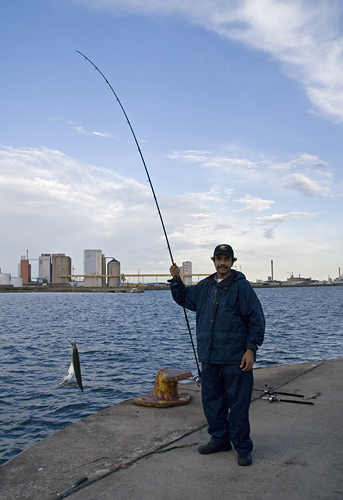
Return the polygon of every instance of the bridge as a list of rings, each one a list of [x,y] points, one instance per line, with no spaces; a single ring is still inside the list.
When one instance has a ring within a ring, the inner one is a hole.
[[[71,279],[78,278],[120,278],[123,283],[130,283],[130,278],[137,278],[138,282],[141,278],[144,284],[144,278],[155,278],[158,284],[158,278],[165,277],[163,278],[171,279],[170,273],[168,274],[152,273],[154,274],[144,273],[144,274],[139,272],[134,274],[123,274],[125,273],[117,274],[100,274],[86,275],[82,274],[64,275],[60,276],[63,278],[73,278]],[[194,274],[180,274],[181,278],[192,277],[192,283],[193,281],[193,277],[196,277],[198,282],[201,277],[205,277],[210,275],[212,273],[204,273],[206,274],[199,273]]]

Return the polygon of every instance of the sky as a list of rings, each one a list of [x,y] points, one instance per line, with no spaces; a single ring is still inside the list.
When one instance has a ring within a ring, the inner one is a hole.
[[[0,7],[0,224],[0,271],[17,276],[19,259],[28,252],[34,278],[38,274],[37,258],[43,253],[64,253],[72,258],[73,274],[83,274],[83,250],[100,248],[105,255],[120,260],[122,273],[168,273],[171,260],[150,185],[127,120],[107,82],[77,50],[89,58],[104,75],[120,99],[137,138],[157,197],[175,262],[192,261],[194,273],[212,273],[214,269],[210,257],[216,244],[231,244],[237,258],[236,267],[251,281],[270,277],[273,259],[275,280],[285,280],[292,274],[320,280],[336,277],[343,266],[341,221],[343,186],[342,142],[343,122],[343,2],[331,0],[2,0]]]

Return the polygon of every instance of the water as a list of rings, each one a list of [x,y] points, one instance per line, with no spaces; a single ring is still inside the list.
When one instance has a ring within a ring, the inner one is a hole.
[[[79,293],[36,293],[0,294],[0,355],[1,377],[0,408],[0,465],[31,445],[83,417],[126,399],[151,392],[157,370],[166,366],[190,370],[197,375],[196,366],[182,309],[173,302],[169,291],[151,291],[141,294]],[[341,317],[343,302],[343,287],[320,287],[316,288],[256,289],[265,311],[267,326],[265,343],[258,352],[256,367],[342,357],[341,345],[343,333]],[[56,387],[69,367],[72,349],[67,339],[76,340],[80,356],[84,390],[83,395],[77,386]],[[190,311],[189,318],[193,333],[195,332],[195,315]]]

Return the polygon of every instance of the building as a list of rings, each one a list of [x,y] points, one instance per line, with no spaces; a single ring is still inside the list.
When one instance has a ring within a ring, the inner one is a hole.
[[[62,277],[71,275],[71,258],[63,253],[55,254],[49,254],[45,253],[40,256],[38,260],[39,264],[38,269],[38,278],[45,283],[49,283],[55,285],[66,284],[71,281],[71,277]]]
[[[111,287],[117,287],[121,286],[120,269],[120,262],[113,258],[112,260],[108,262],[107,266],[108,282],[108,286]]]
[[[84,286],[91,286],[100,287],[104,285],[106,278],[101,277],[106,275],[106,259],[103,254],[101,250],[84,250],[84,276],[85,274]],[[90,277],[86,277],[88,274]]]
[[[11,283],[13,287],[19,288],[23,287],[23,279],[20,277],[12,277],[11,275]]]
[[[51,254],[51,282],[54,286],[54,284],[67,284],[71,281],[71,277],[62,277],[71,275],[71,258],[63,254]]]
[[[336,283],[341,284],[343,283],[343,275],[341,275],[341,270],[339,266],[338,271],[338,277],[333,280],[335,284]]]
[[[293,272],[289,278],[287,278],[287,282],[295,283],[310,282],[312,281],[312,278],[302,278],[299,273],[299,275],[298,277],[294,277]]]
[[[4,287],[5,288],[9,288],[10,286],[14,286],[11,283],[11,274],[9,273],[2,273],[0,269],[0,288]]]
[[[192,262],[190,261],[186,261],[182,263],[181,273],[183,281],[186,286],[191,286],[192,284],[192,276],[185,276],[188,275],[192,275]]]
[[[39,279],[46,283],[51,283],[52,272],[51,265],[51,254],[42,254],[39,258],[39,273],[38,275]]]
[[[19,266],[18,272],[19,276],[23,279],[23,285],[26,285],[31,282],[31,264],[29,263],[29,259],[24,256],[21,256],[21,260]]]
[[[23,287],[23,279],[19,277],[12,277],[10,273],[2,273],[0,268],[0,288],[3,288],[8,289],[9,287],[14,288],[12,287],[18,288]]]

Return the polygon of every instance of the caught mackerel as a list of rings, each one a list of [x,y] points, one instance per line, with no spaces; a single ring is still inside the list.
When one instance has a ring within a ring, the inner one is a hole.
[[[75,377],[78,385],[83,393],[82,377],[81,372],[80,361],[77,347],[75,342],[69,342],[73,347],[71,363],[67,372],[63,379],[58,384],[59,387],[69,384],[74,377]]]

